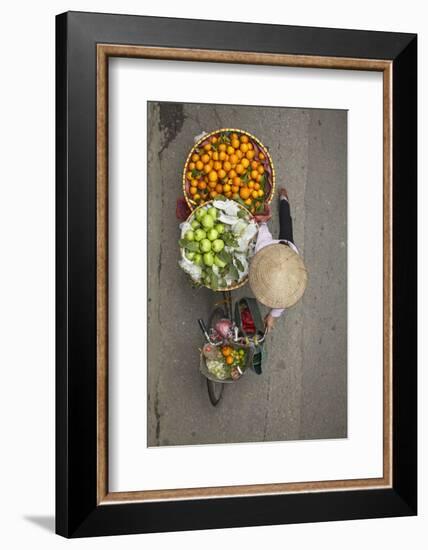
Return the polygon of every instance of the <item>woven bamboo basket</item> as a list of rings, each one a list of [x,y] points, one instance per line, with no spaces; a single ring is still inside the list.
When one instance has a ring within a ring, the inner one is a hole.
[[[185,162],[182,178],[182,185],[184,197],[188,205],[191,210],[195,209],[197,205],[192,199],[189,191],[190,187],[190,183],[187,179],[186,175],[188,170],[188,166],[191,161],[191,157],[195,151],[197,149],[205,144],[212,136],[219,135],[224,132],[234,132],[248,136],[254,147],[265,155],[266,159],[264,164],[268,178],[269,191],[264,198],[264,203],[269,205],[272,200],[275,189],[275,170],[271,156],[266,146],[256,137],[245,130],[233,128],[221,128],[207,134],[197,141],[190,151]]]
[[[221,292],[235,290],[240,288],[246,284],[248,280],[248,275],[234,285],[232,285],[227,287],[221,288],[215,290],[209,287],[205,287],[215,292]],[[204,208],[208,207],[214,203],[214,200],[211,200],[195,208],[187,218],[186,222],[191,223],[195,219],[196,213],[200,208]],[[236,203],[241,209],[245,210],[250,217],[250,219],[254,219],[251,213],[240,204]],[[184,257],[185,252],[183,248],[180,249],[182,257]],[[257,237],[257,232],[253,239],[254,242]]]

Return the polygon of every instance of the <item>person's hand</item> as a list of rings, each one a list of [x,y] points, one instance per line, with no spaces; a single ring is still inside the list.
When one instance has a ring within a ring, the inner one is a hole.
[[[255,220],[259,223],[264,223],[268,222],[271,218],[271,209],[270,205],[266,205],[265,211],[262,213],[255,215]]]
[[[269,332],[273,329],[275,321],[275,317],[274,317],[270,314],[266,315],[266,316],[264,320],[265,324],[265,329],[266,327],[267,332]]]

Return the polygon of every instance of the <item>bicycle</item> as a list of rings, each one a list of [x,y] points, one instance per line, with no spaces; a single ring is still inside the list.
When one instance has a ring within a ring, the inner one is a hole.
[[[265,352],[264,347],[267,331],[262,320],[255,300],[250,298],[241,298],[235,305],[235,315],[233,309],[232,296],[231,291],[223,291],[223,298],[224,308],[218,305],[214,309],[211,314],[206,325],[202,319],[198,319],[198,323],[201,330],[207,343],[215,347],[222,346],[226,344],[238,347],[243,347],[247,349],[247,356],[245,371],[252,366],[257,373],[261,375],[261,367],[263,355]],[[201,350],[200,365],[200,371],[206,377],[208,394],[210,401],[213,406],[217,406],[223,397],[224,385],[228,383],[236,383],[239,379],[219,380],[209,373],[205,365],[204,355]],[[245,303],[248,307],[254,321],[255,330],[253,335],[247,334],[244,329],[240,314],[241,303]],[[226,338],[220,337],[215,328],[218,321],[225,319],[231,321],[231,334]]]

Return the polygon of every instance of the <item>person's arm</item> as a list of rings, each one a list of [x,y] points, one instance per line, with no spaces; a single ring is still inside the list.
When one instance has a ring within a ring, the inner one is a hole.
[[[276,320],[282,315],[285,310],[286,309],[274,308],[273,308],[265,318],[264,320],[265,322],[265,326],[268,332],[272,330],[274,326]]]
[[[262,222],[261,224],[260,222],[257,238],[256,246],[255,249],[257,253],[261,248],[262,248],[266,246],[272,242],[272,236],[266,222]]]

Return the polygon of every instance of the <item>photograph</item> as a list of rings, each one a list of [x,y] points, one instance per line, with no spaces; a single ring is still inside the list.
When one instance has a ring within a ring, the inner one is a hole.
[[[348,438],[347,397],[347,151],[348,112],[344,109],[331,109],[169,102],[152,100],[147,102],[147,336],[148,349],[147,366],[147,447],[337,439]]]

